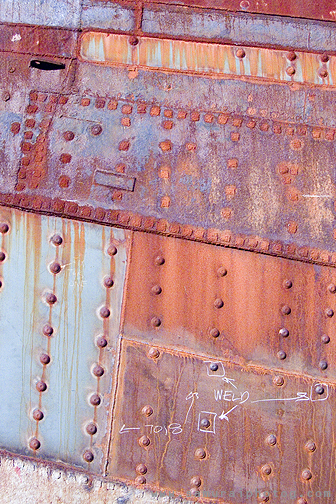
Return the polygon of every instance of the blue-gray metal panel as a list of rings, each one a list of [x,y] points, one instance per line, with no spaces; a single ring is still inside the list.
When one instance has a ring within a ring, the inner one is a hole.
[[[59,26],[67,28],[80,28],[81,0],[1,0],[0,7],[0,21],[2,22],[31,24],[51,26]]]
[[[82,7],[81,24],[82,28],[92,27],[106,29],[111,29],[115,31],[130,31],[134,29],[135,23],[134,12],[130,7],[111,2],[101,2],[86,0],[84,0]]]

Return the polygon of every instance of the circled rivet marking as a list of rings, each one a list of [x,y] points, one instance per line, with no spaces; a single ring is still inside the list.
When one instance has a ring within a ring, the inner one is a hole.
[[[216,363],[211,363],[209,367],[211,371],[215,371],[214,372],[218,370],[218,364]]]
[[[200,424],[202,428],[206,428],[206,429],[210,427],[210,421],[206,418],[205,418],[201,420],[200,423]]]
[[[314,391],[315,389],[315,393],[319,394],[317,395],[322,395],[324,392],[324,388],[321,384],[317,384],[319,385],[316,385]]]

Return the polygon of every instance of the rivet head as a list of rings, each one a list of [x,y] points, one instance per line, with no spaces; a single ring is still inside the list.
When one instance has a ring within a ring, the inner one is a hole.
[[[223,307],[224,305],[224,303],[222,299],[221,298],[217,298],[216,300],[215,298],[214,304],[215,308],[219,309]]]
[[[117,254],[117,249],[114,245],[110,245],[107,250],[107,254],[111,256],[113,256]]]
[[[328,365],[327,361],[323,360],[322,359],[319,363],[319,366],[321,370],[326,370],[328,367]]]
[[[312,474],[310,470],[308,469],[304,469],[301,474],[303,479],[306,480],[310,480],[312,478]]]
[[[261,502],[268,502],[269,498],[269,495],[267,491],[263,491],[258,494],[258,500]]]
[[[323,63],[327,63],[329,60],[329,56],[325,53],[320,56],[320,59]]]
[[[139,463],[136,467],[136,472],[143,475],[147,473],[147,466],[143,463]]]
[[[105,277],[104,280],[104,285],[106,288],[110,288],[114,285],[114,281],[112,277]]]
[[[11,97],[10,93],[8,91],[4,91],[6,92],[3,92],[2,97],[3,101],[9,101]]]
[[[314,452],[316,449],[316,445],[314,441],[312,440],[308,440],[305,445],[306,450],[310,452]]]
[[[295,68],[292,66],[290,66],[286,69],[286,73],[290,76],[294,75],[295,73]]]
[[[40,441],[36,438],[32,438],[29,443],[30,448],[33,450],[37,450],[39,449],[41,445]]]
[[[38,381],[36,384],[36,388],[38,392],[43,392],[47,389],[47,385],[46,383],[42,381]]]
[[[9,227],[7,223],[0,223],[0,233],[5,234],[9,231]]]
[[[321,68],[318,72],[319,76],[322,78],[326,78],[328,75],[328,71],[325,69]]]
[[[334,310],[331,308],[327,308],[325,311],[325,313],[326,317],[330,318],[333,317],[334,313]]]
[[[236,52],[236,56],[239,58],[244,58],[246,54],[244,50],[245,49],[239,48]]]
[[[159,317],[153,316],[155,317],[152,317],[151,321],[151,325],[154,327],[159,327],[161,325],[161,321]]]
[[[138,45],[139,41],[139,39],[135,36],[131,36],[130,35],[129,40],[130,45],[134,46]]]
[[[135,484],[142,485],[146,484],[146,478],[142,475],[140,475],[135,478]]]
[[[102,366],[98,365],[96,365],[93,370],[93,372],[94,376],[99,377],[103,376],[104,374],[104,368]]]
[[[321,336],[321,342],[325,344],[328,344],[330,341],[330,337],[327,335],[325,334]]]
[[[55,294],[53,293],[48,293],[46,296],[46,302],[51,305],[55,304],[57,302],[57,298]]]
[[[73,140],[75,136],[73,132],[71,131],[67,131],[63,133],[63,136],[66,141],[71,141]]]
[[[108,318],[110,315],[110,311],[108,307],[105,306],[101,308],[99,313],[102,318]]]
[[[51,241],[55,246],[58,246],[62,244],[63,240],[61,236],[57,234],[56,234],[52,236]]]
[[[45,324],[43,327],[43,334],[46,336],[50,336],[52,335],[54,331],[53,329],[49,324]]]
[[[49,355],[45,353],[42,353],[40,356],[40,361],[43,365],[47,365],[50,363],[50,359],[51,360]]]
[[[162,290],[162,288],[158,285],[154,285],[151,289],[152,294],[157,295],[161,294]]]
[[[138,441],[140,446],[144,446],[146,447],[150,445],[150,439],[146,436],[144,435],[140,437]]]
[[[292,281],[288,279],[285,279],[283,283],[284,288],[289,289],[292,287]]]
[[[336,294],[336,285],[334,283],[330,283],[328,286],[328,290],[329,292],[334,294],[335,292]]]
[[[200,494],[200,492],[198,488],[196,487],[192,487],[189,491],[190,495],[194,497],[198,497]]]
[[[44,417],[44,415],[42,411],[38,409],[35,409],[33,412],[33,416],[34,420],[39,421],[41,421]]]
[[[89,435],[95,435],[97,432],[97,427],[94,423],[90,423],[86,426],[86,430]]]
[[[288,305],[284,305],[281,309],[282,313],[285,315],[289,315],[291,313],[291,309]]]
[[[209,428],[210,426],[210,421],[207,419],[205,418],[201,420],[200,423],[201,427],[204,428]]]
[[[58,274],[61,270],[62,269],[60,264],[58,262],[54,262],[50,265],[49,269],[50,268],[51,273],[56,274]]]
[[[286,56],[289,61],[294,61],[296,59],[296,55],[294,51],[289,51]]]
[[[261,469],[262,473],[266,475],[270,475],[272,471],[272,469],[270,465],[268,464],[264,464],[266,465],[263,465]]]
[[[165,260],[163,256],[162,255],[158,255],[154,260],[155,265],[160,266],[164,264],[165,262]]]
[[[199,476],[195,476],[191,478],[190,483],[192,487],[200,487],[202,483],[201,478]]]
[[[87,450],[86,450],[83,455],[83,458],[86,462],[90,463],[94,460],[94,456],[92,452],[93,451]]]
[[[217,272],[217,276],[219,277],[223,277],[227,275],[227,269],[225,267],[221,267],[219,268],[218,268]]]
[[[100,124],[96,124],[90,127],[92,128],[90,130],[92,135],[97,136],[101,134],[103,130],[101,125]]]
[[[160,352],[157,348],[153,347],[151,347],[148,352],[148,357],[153,358],[151,359],[156,359],[160,356]]]
[[[282,350],[281,350],[277,352],[277,357],[279,360],[283,360],[286,359],[286,352]]]
[[[209,366],[210,370],[213,371],[217,371],[218,369],[218,364],[216,363],[211,363]]]
[[[284,378],[282,376],[278,375],[273,378],[273,383],[277,386],[283,386],[284,382]]]
[[[92,394],[90,398],[90,401],[91,405],[96,406],[100,405],[101,401],[101,399],[99,395],[97,394]]]
[[[153,408],[149,405],[145,405],[142,409],[141,411],[143,415],[147,416],[148,417],[152,415],[153,413]]]
[[[210,336],[214,338],[218,338],[220,335],[220,331],[216,328],[211,328],[209,332]]]
[[[104,336],[99,336],[101,337],[98,337],[97,341],[97,345],[98,347],[103,348],[107,346],[107,342],[106,338],[102,337]]]
[[[324,388],[321,384],[317,384],[319,385],[316,385],[314,389],[316,394],[321,395],[324,393]]]
[[[287,337],[289,336],[289,332],[288,329],[284,328],[281,328],[279,331],[279,335],[283,337]]]
[[[0,262],[3,262],[6,258],[6,254],[2,251],[0,251]]]
[[[271,434],[266,437],[266,443],[271,446],[272,446],[276,445],[277,441],[277,439],[275,435],[273,434]]]
[[[297,500],[297,504],[308,504],[307,500],[305,498],[301,497]]]
[[[200,460],[205,458],[206,456],[206,451],[202,448],[197,448],[195,451],[195,457]]]

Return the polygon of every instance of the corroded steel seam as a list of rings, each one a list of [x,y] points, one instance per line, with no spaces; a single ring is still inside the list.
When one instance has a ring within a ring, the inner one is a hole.
[[[47,197],[5,193],[0,193],[0,205],[37,213],[58,216],[140,231],[148,232],[216,245],[245,250],[307,262],[336,267],[336,253],[306,246],[300,247],[293,243],[288,244],[278,241],[274,241],[259,237],[240,234],[236,235],[229,230],[207,229],[181,224],[176,222],[170,223],[164,219],[156,219],[155,217],[145,216],[127,211],[106,209],[100,207],[95,209],[88,205],[80,205],[75,202],[66,201]]]

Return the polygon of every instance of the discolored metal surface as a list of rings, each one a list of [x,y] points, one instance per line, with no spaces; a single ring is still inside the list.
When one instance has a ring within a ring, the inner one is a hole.
[[[335,379],[336,375],[334,367],[335,351],[336,274],[334,269],[242,251],[134,232],[125,306],[123,333],[129,338],[184,351],[227,359],[242,365],[256,364],[268,368],[279,368],[326,379]]]
[[[309,498],[309,503],[331,502],[334,476],[334,455],[331,440],[334,434],[335,388],[333,383],[326,383],[307,377],[281,372],[284,382],[282,388],[273,383],[278,371],[251,367],[242,367],[224,359],[203,359],[157,347],[158,357],[154,357],[150,346],[124,341],[122,348],[121,379],[118,392],[108,472],[130,481],[140,481],[138,474],[144,473],[141,482],[151,488],[157,487],[194,497],[200,496],[201,501],[232,502],[238,503],[264,501],[287,503],[288,499]],[[149,417],[144,414],[145,405],[150,405],[154,411]],[[330,466],[325,470],[324,460],[330,461]]]

